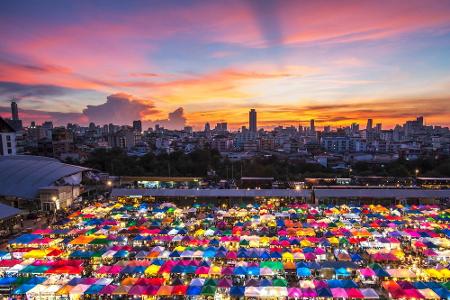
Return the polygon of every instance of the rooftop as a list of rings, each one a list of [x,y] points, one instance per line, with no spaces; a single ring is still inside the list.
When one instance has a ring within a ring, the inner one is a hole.
[[[78,166],[62,163],[56,159],[38,156],[19,155],[13,156],[0,157],[0,196],[11,196],[26,199],[32,199],[36,198],[38,191],[41,187],[46,187],[52,185],[58,180],[64,177],[76,174],[90,169]]]

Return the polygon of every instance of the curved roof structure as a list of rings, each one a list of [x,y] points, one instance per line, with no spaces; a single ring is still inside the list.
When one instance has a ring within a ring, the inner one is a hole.
[[[80,172],[90,170],[90,169],[78,166],[66,164],[62,163],[56,159],[38,156],[19,155],[15,156],[8,156],[0,157],[0,196],[13,196],[26,199],[33,199],[37,197],[39,188],[53,185],[54,182],[64,177],[76,174]]]

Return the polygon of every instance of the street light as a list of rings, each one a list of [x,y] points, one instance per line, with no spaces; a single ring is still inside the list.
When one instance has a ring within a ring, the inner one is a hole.
[[[110,180],[107,181],[107,186],[111,187],[112,185],[112,181]]]
[[[419,169],[417,169],[415,170],[416,178],[419,172]]]

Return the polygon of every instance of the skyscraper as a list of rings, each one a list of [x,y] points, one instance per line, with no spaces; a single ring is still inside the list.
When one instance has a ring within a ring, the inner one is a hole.
[[[257,113],[255,109],[251,109],[249,113],[249,130],[252,132],[256,132],[257,130]]]
[[[140,133],[142,132],[142,124],[141,120],[136,120],[134,121],[133,122],[133,130]]]
[[[314,119],[311,119],[310,122],[310,129],[311,133],[314,133],[315,131],[315,123]]]
[[[371,130],[373,125],[373,121],[372,119],[368,119],[367,122],[366,130]]]
[[[14,101],[12,101],[11,104],[11,108],[12,120],[16,121],[19,120],[18,107],[17,103]]]

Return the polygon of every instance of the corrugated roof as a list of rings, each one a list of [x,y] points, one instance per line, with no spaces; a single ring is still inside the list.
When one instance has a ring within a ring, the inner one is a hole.
[[[37,156],[18,155],[16,156],[10,156],[0,157],[0,195],[5,196],[13,196],[28,199],[33,199],[37,197],[39,188],[52,185],[54,182],[64,177],[88,170],[88,168],[72,165],[62,163],[55,159]]]
[[[213,197],[310,197],[311,190],[277,189],[249,189],[251,190],[244,189],[113,189],[111,195],[112,197],[136,195],[162,197],[206,197],[204,198]]]
[[[20,214],[22,211],[18,209],[11,206],[0,203],[0,220],[6,219]]]

